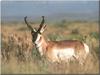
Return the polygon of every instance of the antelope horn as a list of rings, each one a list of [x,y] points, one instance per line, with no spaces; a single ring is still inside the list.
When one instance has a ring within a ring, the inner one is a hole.
[[[44,16],[42,16],[42,21],[38,30],[39,33],[42,28],[45,21],[44,18]]]
[[[34,31],[32,27],[31,28],[31,24],[30,26],[29,23],[27,21],[27,17],[28,16],[24,17],[24,20],[28,28],[33,32]]]

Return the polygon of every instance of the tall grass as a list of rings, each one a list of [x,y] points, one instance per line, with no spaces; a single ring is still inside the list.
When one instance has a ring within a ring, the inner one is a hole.
[[[31,40],[31,35],[29,31],[26,30],[28,29],[23,26],[25,25],[12,26],[12,27],[4,25],[3,27],[2,25],[2,29],[1,36],[2,34],[1,41],[1,57],[2,55],[1,62],[1,73],[4,74],[98,74],[99,72],[99,58],[98,60],[99,54],[99,36],[97,30],[98,27],[97,24],[93,23],[91,27],[94,27],[90,29],[89,28],[87,29],[90,25],[91,24],[87,22],[85,26],[80,24],[84,24],[82,23],[84,22],[80,23],[79,21],[77,25],[74,21],[74,23],[69,23],[72,24],[68,26],[63,29],[64,28],[59,28],[59,26],[55,28],[54,27],[56,26],[48,26],[47,25],[48,29],[44,35],[49,39],[52,40],[70,40],[78,40],[86,42],[89,45],[90,49],[90,53],[85,61],[85,64],[82,66],[77,63],[77,61],[70,61],[69,63],[65,63],[63,62],[59,64],[57,63],[52,63],[46,60],[45,57],[41,57],[38,52],[35,48],[35,47]],[[71,32],[67,34],[66,33],[66,32],[67,31]],[[75,26],[71,26],[75,24]],[[61,33],[61,32],[65,32],[65,33]],[[66,30],[67,28],[69,30]],[[84,33],[86,34],[84,36]],[[83,30],[84,30],[86,31],[82,31]],[[87,27],[86,26],[87,24]],[[79,28],[81,29],[78,29]],[[51,33],[52,32],[54,33]]]

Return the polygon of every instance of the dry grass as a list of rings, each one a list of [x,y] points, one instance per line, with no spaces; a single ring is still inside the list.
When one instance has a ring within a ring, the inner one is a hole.
[[[56,27],[55,29],[55,25],[48,25],[46,30],[43,35],[45,36],[48,41],[48,38],[52,40],[72,39],[76,39],[78,40],[85,41],[90,47],[90,53],[85,62],[84,66],[80,66],[77,62],[78,61],[72,61],[68,63],[60,63],[62,64],[53,63],[53,64],[45,60],[45,58],[39,59],[33,44],[31,40],[31,35],[27,28],[25,24],[14,24],[14,25],[11,23],[2,24],[1,37],[2,35],[1,42],[1,50],[2,56],[1,69],[1,73],[4,74],[98,74],[99,72],[99,59],[98,61],[99,53],[99,40],[98,35],[99,30],[98,23],[94,22],[93,23],[89,22],[84,23],[82,22],[73,22],[69,24],[71,25],[64,24],[66,25],[62,27],[56,25]],[[96,35],[92,33],[94,33],[95,31]],[[85,39],[84,36],[87,36]],[[37,27],[37,25],[34,26]]]

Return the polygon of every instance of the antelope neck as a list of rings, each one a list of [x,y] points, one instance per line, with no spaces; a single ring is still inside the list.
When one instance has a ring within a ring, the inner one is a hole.
[[[42,35],[41,37],[39,37],[37,41],[35,43],[36,47],[39,51],[41,55],[41,56],[45,53],[47,45],[47,44],[44,38],[43,37]]]

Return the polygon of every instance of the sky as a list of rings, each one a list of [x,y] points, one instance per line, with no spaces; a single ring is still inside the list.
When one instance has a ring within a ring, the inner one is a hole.
[[[50,17],[51,19],[53,18],[57,19],[55,18],[64,17],[62,16],[70,18],[69,14],[70,15],[71,15],[72,18],[77,18],[78,16],[80,20],[81,17],[85,17],[86,15],[86,18],[88,14],[89,16],[87,17],[90,17],[97,18],[97,17],[99,13],[99,5],[98,1],[2,1],[1,4],[1,19],[3,20],[7,19],[5,20],[11,20],[9,19],[14,20],[14,19],[16,20],[20,20],[18,19],[22,20],[24,16],[28,16],[32,18],[36,18],[41,16],[43,15],[47,17]]]

